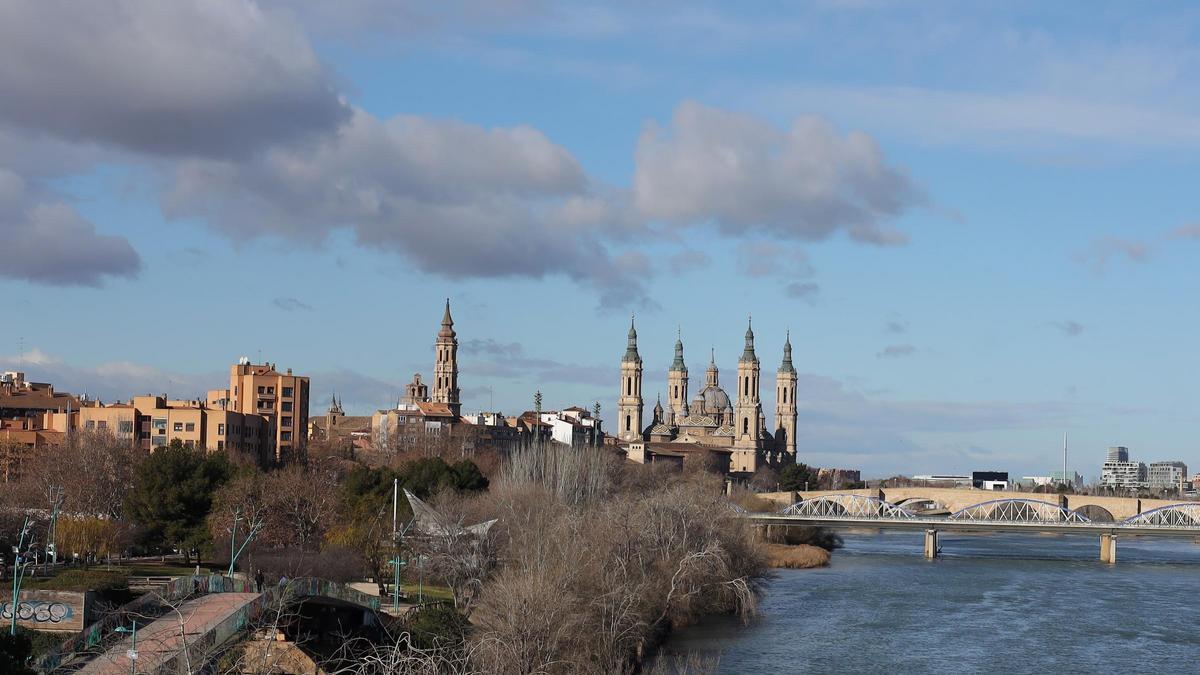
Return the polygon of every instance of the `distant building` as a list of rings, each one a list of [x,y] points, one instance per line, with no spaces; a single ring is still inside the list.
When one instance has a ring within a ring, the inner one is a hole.
[[[1106,462],[1129,462],[1129,457],[1128,448],[1123,446],[1109,446],[1107,453]]]
[[[268,450],[274,462],[282,464],[301,456],[305,447],[309,422],[309,378],[293,374],[290,368],[284,373],[278,372],[274,363],[252,364],[244,357],[230,369],[230,388],[208,391],[206,406],[214,410],[223,409],[247,415],[257,415],[266,419],[270,432],[270,446]]]
[[[232,451],[250,454],[265,464],[272,460],[269,421],[262,415],[241,413],[225,408],[209,408],[206,402],[195,400],[171,400],[163,396],[146,395],[135,397],[126,403],[88,405],[79,410],[77,423],[79,430],[107,432],[147,451],[168,445],[175,439],[187,446],[211,451]]]
[[[1051,473],[1051,481],[1056,484],[1065,484],[1077,489],[1082,489],[1084,485],[1084,479],[1082,475],[1073,471],[1069,471],[1065,473],[1061,471],[1055,471]]]
[[[972,477],[968,475],[958,474],[925,474],[925,475],[913,475],[910,481],[924,483],[934,483],[951,484],[955,486],[972,486]]]
[[[64,412],[69,409],[76,410],[81,406],[80,399],[68,393],[55,391],[53,385],[49,383],[28,382],[25,378],[25,373],[16,371],[7,371],[0,374],[0,419],[11,419],[24,417],[39,418],[46,412]]]
[[[987,490],[1006,490],[1009,486],[1009,476],[1008,472],[998,471],[974,471],[971,476],[971,482],[973,487]]]
[[[1148,470],[1145,464],[1141,462],[1123,461],[1110,461],[1104,462],[1101,470],[1100,485],[1108,487],[1127,489],[1135,489],[1146,486]],[[1124,456],[1128,457],[1127,451]]]
[[[1186,480],[1187,472],[1187,465],[1180,461],[1159,461],[1149,464],[1147,475],[1147,486],[1153,488],[1180,488]]]

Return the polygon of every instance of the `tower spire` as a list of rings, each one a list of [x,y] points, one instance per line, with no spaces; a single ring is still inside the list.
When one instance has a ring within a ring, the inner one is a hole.
[[[744,351],[740,361],[747,362],[757,361],[754,344],[754,334],[752,328],[752,320],[748,320],[748,327],[745,336],[745,342]]]

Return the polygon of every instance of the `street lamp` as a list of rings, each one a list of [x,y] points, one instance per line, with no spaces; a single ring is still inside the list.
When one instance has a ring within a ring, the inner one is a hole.
[[[24,520],[17,547],[13,547],[14,558],[13,573],[12,616],[10,630],[10,635],[16,636],[17,621],[19,610],[19,593],[25,570],[33,563],[31,559],[35,544],[32,538],[31,524],[28,515]],[[26,536],[31,540],[26,546]]]
[[[235,510],[231,531],[231,559],[227,575],[232,578],[237,553],[235,553],[237,525],[240,520],[242,520],[240,508]]]
[[[115,628],[115,632],[120,633],[131,633],[132,639],[132,645],[131,649],[127,651],[127,655],[131,663],[131,674],[136,675],[136,663],[138,656],[136,637],[137,622],[133,619],[132,628],[128,628],[121,626]]]

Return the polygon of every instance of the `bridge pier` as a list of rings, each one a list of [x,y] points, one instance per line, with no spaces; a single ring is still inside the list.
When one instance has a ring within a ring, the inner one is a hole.
[[[924,541],[924,557],[930,560],[938,558],[939,548],[938,531],[935,529],[926,529]]]
[[[1100,560],[1105,563],[1114,564],[1117,562],[1117,535],[1108,533],[1100,535]]]

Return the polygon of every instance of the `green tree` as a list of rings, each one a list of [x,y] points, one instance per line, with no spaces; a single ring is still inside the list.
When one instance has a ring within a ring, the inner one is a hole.
[[[214,493],[232,476],[232,467],[223,453],[212,454],[186,447],[176,438],[170,445],[157,450],[137,468],[134,487],[126,499],[126,513],[141,529],[142,543],[152,547],[177,547],[185,553],[185,563],[191,563],[190,550],[194,548],[199,552],[207,548],[211,541],[205,522],[211,510]]]
[[[817,485],[817,475],[813,470],[803,463],[794,464],[786,466],[780,473],[779,485],[781,490],[788,491],[796,491],[815,488]]]
[[[479,468],[473,461],[464,459],[452,466],[451,471],[453,478],[453,485],[457,490],[474,492],[486,490],[489,485],[489,481]]]

